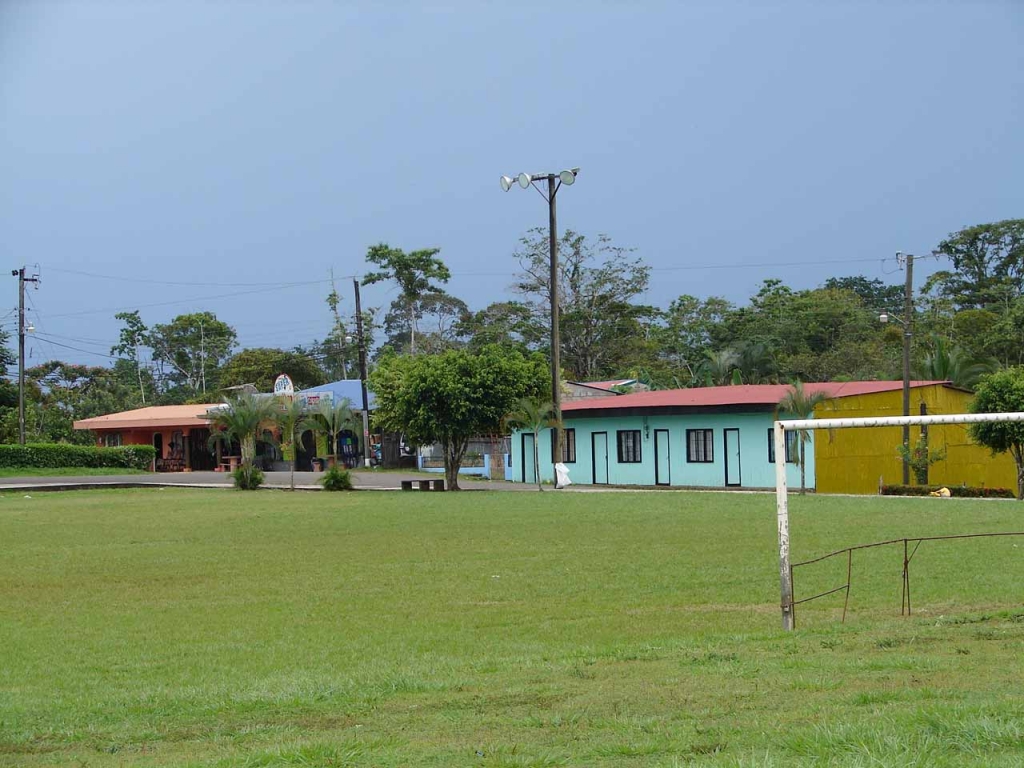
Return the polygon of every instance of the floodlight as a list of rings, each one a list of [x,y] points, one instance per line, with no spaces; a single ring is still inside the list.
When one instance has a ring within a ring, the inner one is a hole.
[[[509,191],[515,180],[513,178],[506,175],[503,175],[500,180],[501,187],[503,191]]]
[[[531,175],[524,172],[518,175],[517,180],[521,188],[525,189],[529,188],[532,181]]]
[[[564,170],[560,172],[559,177],[563,185],[572,185],[575,181],[576,175],[579,169],[574,169],[570,170]]]

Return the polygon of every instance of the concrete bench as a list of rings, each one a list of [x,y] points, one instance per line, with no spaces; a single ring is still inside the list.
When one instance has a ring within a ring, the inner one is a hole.
[[[417,483],[419,491],[445,491],[445,482],[442,478],[435,480],[420,480],[416,481],[408,480],[401,480],[401,491],[410,491],[414,490],[414,482]]]

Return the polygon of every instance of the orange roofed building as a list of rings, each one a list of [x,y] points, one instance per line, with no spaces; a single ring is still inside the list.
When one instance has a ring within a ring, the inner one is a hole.
[[[205,414],[217,404],[153,406],[75,421],[73,426],[77,430],[93,430],[97,435],[97,441],[100,446],[139,445],[153,445],[156,450],[155,471],[212,470],[220,465],[220,446],[214,451],[209,447],[210,423]]]

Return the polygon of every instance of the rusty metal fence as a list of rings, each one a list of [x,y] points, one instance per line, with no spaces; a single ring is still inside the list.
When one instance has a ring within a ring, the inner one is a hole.
[[[997,532],[985,533],[903,538],[859,545],[842,549],[812,559],[790,564],[790,582],[794,584],[793,598],[788,607],[792,613],[794,625],[796,620],[795,606],[845,591],[845,595],[841,622],[845,622],[848,609],[853,571],[853,553],[856,551],[903,544],[902,589],[901,616],[911,616],[910,563],[923,542],[959,540],[982,538],[1024,536],[1024,532]],[[845,554],[847,559],[847,576],[845,584],[805,598],[797,599],[795,586],[794,573],[796,569],[825,561]]]

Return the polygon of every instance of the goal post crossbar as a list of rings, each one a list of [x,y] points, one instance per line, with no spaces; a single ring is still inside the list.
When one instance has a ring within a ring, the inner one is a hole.
[[[1024,412],[1003,413],[923,415],[913,416],[843,418],[823,419],[802,419],[774,422],[774,449],[776,457],[785,457],[786,433],[806,430],[902,426],[982,423],[989,422],[1024,422]],[[793,602],[793,580],[790,559],[790,541],[788,507],[788,493],[785,461],[777,460],[775,464],[776,476],[776,493],[782,621],[783,629],[788,631],[794,629]]]

